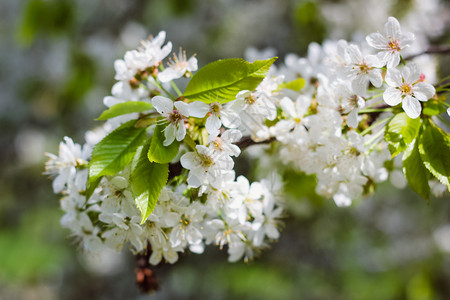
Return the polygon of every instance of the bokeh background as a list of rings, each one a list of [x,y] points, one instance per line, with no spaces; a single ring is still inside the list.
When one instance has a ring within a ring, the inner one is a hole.
[[[249,45],[262,50],[269,47],[282,59],[288,52],[305,56],[309,42],[323,42],[325,38],[357,38],[381,28],[390,14],[428,32],[433,44],[450,44],[450,9],[448,1],[384,0],[257,0],[168,0],[162,1],[126,0],[1,0],[0,8],[0,299],[337,299],[450,299],[450,199],[448,194],[426,203],[409,189],[397,190],[388,183],[380,185],[376,195],[357,202],[348,208],[339,208],[331,201],[314,195],[312,178],[293,173],[286,174],[289,211],[280,240],[253,262],[228,264],[226,254],[215,247],[208,247],[204,255],[185,253],[176,265],[163,265],[155,268],[162,290],[150,296],[141,294],[135,283],[135,258],[128,253],[108,253],[93,261],[77,250],[76,243],[60,225],[59,197],[52,193],[50,180],[43,175],[46,152],[57,153],[59,141],[66,135],[80,143],[84,143],[84,132],[99,124],[93,120],[103,109],[102,98],[109,93],[114,81],[113,61],[151,34],[164,30],[176,49],[181,46],[190,54],[196,53],[200,66],[218,58],[243,57]],[[449,74],[450,57],[439,56],[438,69],[441,77]]]

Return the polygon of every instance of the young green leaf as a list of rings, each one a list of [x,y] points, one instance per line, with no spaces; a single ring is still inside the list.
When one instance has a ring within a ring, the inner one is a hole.
[[[442,184],[446,185],[450,192],[450,135],[442,130],[430,121],[425,124],[426,125],[421,136],[420,142],[418,146],[421,158],[425,166]]]
[[[402,112],[394,116],[389,122],[386,126],[385,135],[385,140],[388,142],[388,146],[391,153],[392,157],[394,157],[405,150],[413,141],[416,137],[418,133],[421,123],[421,118],[413,119],[409,118],[406,113]]]
[[[409,144],[403,155],[403,171],[410,187],[417,193],[423,197],[428,201],[430,197],[430,188],[428,182],[429,176],[429,172],[425,167],[420,155],[418,147],[419,139],[415,139],[414,142]]]
[[[168,164],[150,163],[147,157],[148,150],[150,146],[148,142],[146,145],[139,147],[134,161],[130,178],[131,190],[137,206],[141,213],[141,224],[144,223],[156,205],[158,199],[162,189],[168,180],[169,169]]]
[[[279,85],[278,90],[286,89],[290,89],[295,91],[299,91],[304,87],[305,83],[305,79],[301,78],[297,78],[297,79]]]
[[[242,90],[254,90],[266,76],[270,67],[277,58],[275,57],[267,60],[260,60],[250,63],[242,59],[233,58],[229,59],[219,60],[209,64],[199,70],[192,78],[189,82],[183,96],[187,98],[191,101],[199,100],[208,103],[219,101],[223,103],[234,100],[237,93]]]
[[[124,124],[109,134],[94,147],[89,166],[89,172],[86,196],[88,200],[100,180],[103,175],[114,175],[124,169],[124,168],[133,158],[137,148],[145,142],[146,132],[146,128],[136,128],[134,125],[136,121],[135,119]]]
[[[107,110],[106,110],[95,120],[105,120],[116,117],[122,115],[132,113],[141,112],[149,110],[153,108],[152,104],[148,102],[138,101],[126,101],[128,102],[119,103],[112,106]]]
[[[445,107],[442,103],[442,101],[435,100],[433,99],[428,100],[430,101],[423,102],[423,114],[430,116],[437,115],[438,115],[447,111]]]
[[[161,125],[157,125],[155,128],[154,133],[151,139],[151,142],[148,153],[148,160],[151,162],[155,162],[161,164],[168,163],[178,154],[180,143],[175,140],[167,147],[163,145],[164,140],[164,136],[163,131],[165,127]]]

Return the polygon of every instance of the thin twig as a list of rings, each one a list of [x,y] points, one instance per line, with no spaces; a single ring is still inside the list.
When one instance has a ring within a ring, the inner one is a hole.
[[[414,54],[404,58],[406,59],[404,60],[410,60],[416,57],[426,54],[444,54],[442,55],[450,54],[450,45],[433,45],[435,46],[431,46],[426,50],[420,53]]]

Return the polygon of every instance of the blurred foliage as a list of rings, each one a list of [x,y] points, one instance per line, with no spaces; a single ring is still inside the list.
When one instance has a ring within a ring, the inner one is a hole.
[[[44,279],[48,279],[59,275],[62,271],[62,267],[64,262],[67,257],[67,250],[61,243],[61,239],[64,235],[63,230],[55,227],[58,222],[60,215],[58,211],[53,209],[38,209],[22,213],[20,225],[13,229],[5,230],[0,230],[0,280],[12,283],[28,283],[32,282],[36,283]]]
[[[134,259],[128,256],[124,267],[114,272],[89,271],[82,267],[82,253],[77,253],[76,244],[59,225],[58,197],[51,192],[51,182],[42,176],[45,151],[55,153],[59,142],[64,135],[72,136],[76,142],[83,143],[83,133],[97,124],[93,120],[102,110],[102,97],[109,94],[113,81],[113,61],[148,35],[165,29],[176,50],[181,45],[189,54],[197,53],[201,66],[215,59],[229,57],[243,57],[247,46],[274,47],[280,59],[290,52],[305,55],[310,42],[322,42],[331,29],[321,13],[321,6],[328,3],[339,4],[345,1],[327,0],[262,0],[258,1],[218,0],[205,1],[193,0],[146,1],[106,0],[4,0],[0,5],[0,68],[0,88],[2,92],[0,103],[0,161],[2,168],[0,175],[0,299],[143,299],[134,285]],[[358,201],[350,208],[337,208],[332,201],[318,196],[314,193],[315,178],[286,169],[283,174],[289,211],[280,240],[253,262],[229,264],[224,250],[208,247],[205,255],[185,254],[175,266],[163,265],[155,269],[163,288],[150,299],[384,299],[450,299],[450,256],[437,248],[433,236],[437,228],[449,223],[450,205],[448,199],[435,199],[427,206],[409,190],[394,190],[387,184],[383,184],[372,198]],[[254,172],[250,177],[258,178],[271,168],[263,162],[250,162],[243,157],[235,163],[239,174],[247,174],[251,166]],[[392,14],[404,13],[412,0],[392,0]],[[441,59],[441,78],[449,73],[448,56]],[[449,31],[435,39],[442,44],[448,43]]]
[[[296,37],[295,42],[295,47],[298,52],[303,52],[308,46],[312,42],[316,42],[320,44],[325,38],[327,34],[326,26],[322,16],[319,10],[317,1],[311,0],[301,0],[296,3],[293,15],[294,29],[293,36]]]
[[[25,45],[29,46],[33,41],[39,37],[43,37],[47,35],[59,35],[66,34],[71,31],[74,23],[74,2],[67,0],[30,0],[25,6],[23,13],[21,22],[18,31],[18,35],[19,41]]]

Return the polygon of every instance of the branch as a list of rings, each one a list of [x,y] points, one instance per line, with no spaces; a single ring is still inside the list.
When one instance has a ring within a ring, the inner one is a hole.
[[[151,246],[149,242],[146,250],[135,255],[137,265],[135,270],[136,276],[136,282],[140,290],[144,293],[151,293],[159,289],[159,284],[156,277],[154,273],[150,268],[149,259],[152,253]]]
[[[424,54],[444,54],[442,55],[450,54],[450,45],[433,45],[435,46],[430,46],[428,49],[423,52],[411,55],[405,58],[405,60],[410,60],[416,57],[420,56]]]

